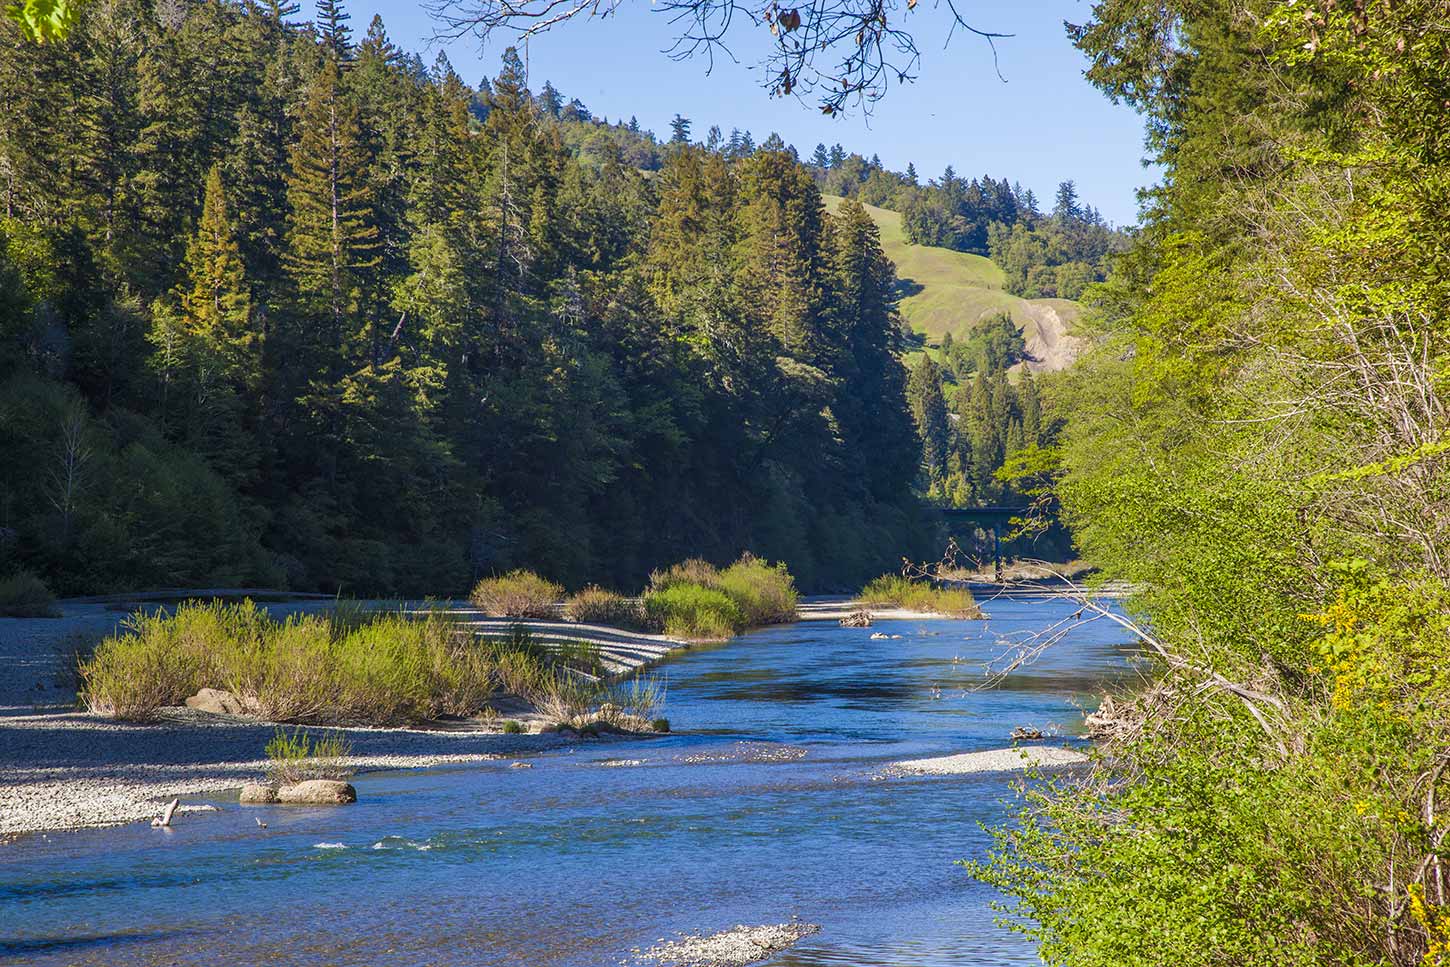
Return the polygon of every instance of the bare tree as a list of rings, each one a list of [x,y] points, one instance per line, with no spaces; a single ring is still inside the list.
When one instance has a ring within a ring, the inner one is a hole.
[[[921,16],[919,0],[813,0],[796,7],[769,0],[758,5],[734,0],[655,0],[651,8],[668,16],[678,32],[667,54],[677,60],[701,56],[712,70],[717,55],[737,60],[727,40],[749,30],[770,37],[759,63],[765,89],[773,96],[815,97],[823,114],[834,115],[854,106],[867,112],[896,83],[908,83],[916,78],[922,56],[907,18]],[[498,31],[525,40],[568,20],[610,17],[625,0],[427,0],[426,6],[439,22],[438,38],[453,39],[472,34],[484,40]],[[959,29],[984,40],[996,62],[995,40],[1012,35],[974,28],[962,15],[955,0],[932,0],[931,8],[939,15],[934,29],[944,32],[947,44]]]
[[[49,472],[52,489],[50,501],[61,514],[63,538],[68,541],[75,509],[83,486],[85,468],[93,452],[86,438],[87,413],[85,403],[76,399],[66,409],[61,421],[59,441],[56,450],[56,459]]]

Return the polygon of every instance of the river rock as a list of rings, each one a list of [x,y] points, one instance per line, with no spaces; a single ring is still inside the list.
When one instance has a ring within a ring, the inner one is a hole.
[[[272,786],[261,783],[247,783],[242,788],[240,795],[240,804],[273,804],[280,801],[277,789]]]
[[[209,688],[202,688],[197,694],[187,698],[185,703],[188,708],[211,714],[243,715],[248,713],[247,703],[234,694],[228,691]]]
[[[351,784],[339,780],[313,779],[282,787],[278,791],[278,801],[282,803],[324,805],[354,803],[357,798],[355,789]]]

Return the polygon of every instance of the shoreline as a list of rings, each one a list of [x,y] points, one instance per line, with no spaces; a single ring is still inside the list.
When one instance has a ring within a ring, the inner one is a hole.
[[[160,606],[188,596],[178,591],[142,595],[63,600],[61,619],[0,618],[0,812],[0,840],[33,833],[114,826],[152,818],[167,798],[204,795],[232,801],[242,785],[263,775],[267,763],[261,752],[279,724],[246,718],[206,714],[183,708],[169,709],[157,724],[123,723],[77,709],[73,683],[67,681],[68,649],[77,637],[98,638],[115,632],[132,610],[123,605]],[[488,763],[575,745],[579,737],[552,733],[509,734],[467,723],[441,724],[435,728],[328,727],[347,736],[354,753],[346,763],[358,772]],[[459,606],[461,622],[475,632],[506,632],[521,623],[545,643],[582,640],[596,645],[611,676],[640,671],[698,643],[685,640],[571,622],[494,620]],[[834,621],[851,613],[860,605],[843,596],[802,601],[797,621]],[[274,614],[316,611],[332,607],[336,599],[307,596],[257,603]],[[946,616],[895,609],[872,610],[873,620],[935,620]],[[238,596],[233,589],[206,589],[217,595]],[[408,602],[376,602],[406,609]]]

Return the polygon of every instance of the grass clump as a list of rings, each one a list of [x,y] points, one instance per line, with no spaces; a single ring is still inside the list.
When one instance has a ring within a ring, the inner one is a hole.
[[[555,616],[557,603],[565,592],[561,586],[530,571],[519,569],[496,577],[486,578],[478,582],[471,595],[471,602],[491,617],[527,619],[547,619]]]
[[[650,587],[644,598],[646,618],[665,633],[682,637],[706,639],[724,638],[747,628],[794,621],[797,616],[798,595],[793,579],[782,563],[773,565],[747,553],[723,571],[700,559],[691,559],[651,574]]]
[[[522,734],[524,731],[522,724],[516,720],[507,720],[502,723],[502,732],[505,734]]]
[[[45,583],[30,571],[21,571],[0,580],[0,617],[26,617],[57,618],[62,615],[56,605],[56,599]]]
[[[675,583],[661,590],[652,590],[644,596],[644,606],[647,618],[653,626],[672,636],[695,639],[715,640],[728,638],[745,626],[744,614],[738,604],[723,591],[692,583]]]
[[[912,611],[939,614],[956,618],[980,618],[981,613],[970,591],[965,588],[941,588],[927,581],[916,581],[900,575],[882,575],[865,586],[859,596],[860,600],[869,607],[894,607]]]
[[[266,778],[274,784],[289,785],[313,779],[343,780],[351,776],[354,771],[344,762],[352,753],[350,744],[343,736],[335,734],[325,735],[313,740],[306,731],[289,733],[279,728],[264,750],[269,762]]]
[[[637,628],[643,623],[643,612],[639,601],[596,586],[589,586],[567,599],[564,609],[565,617],[574,622],[624,628]]]
[[[154,719],[160,708],[180,704],[204,687],[228,690],[253,706],[267,719],[308,724],[404,724],[478,713],[494,690],[497,678],[491,655],[459,635],[448,616],[434,611],[421,616],[347,611],[334,615],[297,615],[279,622],[248,601],[239,604],[184,602],[171,614],[132,615],[124,633],[104,639],[81,666],[82,696],[91,711],[134,722]]]

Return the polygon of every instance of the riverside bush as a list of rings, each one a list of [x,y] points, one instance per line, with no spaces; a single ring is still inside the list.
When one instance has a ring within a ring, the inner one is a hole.
[[[965,588],[942,588],[925,581],[915,581],[900,575],[887,574],[874,579],[862,589],[858,599],[870,607],[894,607],[914,611],[939,614],[957,618],[978,618],[982,615],[970,591]]]
[[[773,565],[746,552],[737,562],[722,570],[701,559],[690,559],[652,573],[644,601],[646,617],[653,626],[671,634],[699,638],[722,638],[747,628],[794,621],[797,615],[798,594],[793,579],[783,563]]]
[[[641,626],[643,614],[640,602],[596,586],[585,588],[565,601],[564,613],[568,619],[576,622],[624,628],[635,628]]]
[[[223,688],[252,703],[265,718],[308,724],[406,724],[448,715],[461,716],[479,713],[498,682],[496,654],[460,638],[450,618],[437,612],[419,617],[396,614],[330,616],[297,615],[278,622],[248,600],[238,604],[185,602],[172,614],[132,615],[124,633],[105,639],[79,668],[84,701],[92,711],[131,721],[153,720],[161,707],[180,704],[203,687]]]
[[[652,590],[644,596],[645,613],[652,626],[671,636],[698,639],[726,639],[746,626],[744,613],[734,599],[721,590],[690,583],[673,583],[661,590]]]
[[[719,573],[716,587],[730,597],[741,608],[746,626],[755,627],[789,622],[796,619],[798,596],[793,579],[782,563],[772,565],[747,553],[734,564]]]
[[[555,605],[564,594],[563,587],[530,571],[519,569],[496,577],[486,578],[478,582],[471,595],[471,601],[488,615],[495,617],[526,619],[546,619],[556,616]]]
[[[31,572],[21,571],[0,581],[0,616],[11,617],[41,617],[46,618],[61,617],[54,596],[44,582]]]

